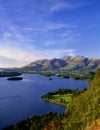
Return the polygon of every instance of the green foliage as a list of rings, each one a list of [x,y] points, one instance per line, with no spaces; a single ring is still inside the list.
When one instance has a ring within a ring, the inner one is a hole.
[[[99,97],[100,93],[100,71],[99,69],[96,73],[95,77],[94,78],[92,86],[88,89],[79,95],[75,97],[74,97],[73,101],[69,106],[65,113],[65,116],[67,113],[67,118],[63,118],[65,119],[64,126],[65,130],[83,130],[86,125],[91,122],[97,120],[95,119],[100,119],[100,95]]]
[[[75,89],[77,90],[73,90],[66,88],[67,89],[64,88],[62,89],[60,89],[55,92],[48,92],[46,95],[42,96],[42,98],[47,99],[53,99],[51,98],[55,95],[60,95],[58,96],[63,97],[61,95],[65,96],[67,93],[67,95],[70,94],[72,95],[72,97],[79,95],[81,93],[82,93],[87,90],[86,88],[80,91],[81,90]]]
[[[55,113],[51,112],[47,112],[49,113],[38,116],[33,116],[25,120],[20,122],[21,123],[18,123],[15,125],[8,127],[7,127],[2,130],[44,130],[44,128],[49,127],[51,127],[51,125],[49,126],[47,125],[51,122],[53,122],[53,126],[59,129],[60,130],[62,126],[61,124],[61,120],[60,116]]]
[[[93,81],[93,85],[100,85],[100,70],[98,70],[97,69],[96,74]]]

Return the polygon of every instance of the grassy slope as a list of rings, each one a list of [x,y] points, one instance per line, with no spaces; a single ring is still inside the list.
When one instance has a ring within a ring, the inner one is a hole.
[[[100,71],[97,71],[97,72],[94,79],[91,87],[86,91],[73,99],[73,101],[68,108],[65,113],[66,117],[64,117],[63,121],[64,129],[67,130],[83,130],[86,126],[88,124],[96,120],[96,119],[100,119]]]
[[[52,95],[50,100],[49,98],[49,100],[44,98],[45,100],[51,102],[51,103],[55,103],[61,105],[66,106],[66,104],[70,103],[72,100],[72,94],[66,94],[62,95],[56,94],[54,95]]]

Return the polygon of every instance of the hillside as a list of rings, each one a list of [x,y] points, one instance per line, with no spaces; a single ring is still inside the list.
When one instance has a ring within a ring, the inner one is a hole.
[[[21,68],[21,70],[29,71],[40,70],[38,71],[47,70],[61,70],[65,71],[66,69],[66,71],[83,70],[95,70],[99,68],[100,68],[100,59],[98,58],[99,59],[93,58],[89,58],[82,56],[78,56],[74,57],[70,56],[65,56],[59,59],[53,58],[55,59],[48,59],[38,60],[31,63]]]
[[[91,87],[86,91],[78,96],[76,96],[73,100],[73,101],[68,108],[68,110],[66,110],[65,114],[67,118],[64,118],[64,129],[67,130],[84,130],[82,129],[89,130],[97,130],[100,129],[100,74],[100,70],[97,71],[95,76]],[[96,129],[96,127],[99,127],[99,128]],[[94,125],[97,124],[97,126]],[[98,123],[93,123],[96,122]]]

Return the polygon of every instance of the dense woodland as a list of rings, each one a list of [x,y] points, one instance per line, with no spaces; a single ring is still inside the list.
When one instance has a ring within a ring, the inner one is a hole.
[[[100,129],[100,71],[99,69],[96,73],[91,85],[88,89],[82,92],[80,92],[74,95],[72,100],[69,104],[65,112],[59,115],[55,113],[50,113],[52,112],[43,115],[37,116],[33,116],[12,126],[6,128],[3,130],[26,130],[24,129],[31,130],[95,130]],[[61,92],[60,95],[65,94],[67,93],[62,93],[66,91],[59,90],[59,91],[55,93]],[[52,95],[52,94],[53,93],[49,94]],[[68,89],[67,91],[69,91]]]

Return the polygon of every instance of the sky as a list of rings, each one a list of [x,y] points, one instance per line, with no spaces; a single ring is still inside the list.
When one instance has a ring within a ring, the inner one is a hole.
[[[100,58],[100,1],[98,0],[0,0],[0,67],[21,67],[26,65],[27,64],[36,60],[50,58],[60,58],[66,55],[75,56],[81,56]]]

